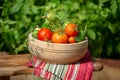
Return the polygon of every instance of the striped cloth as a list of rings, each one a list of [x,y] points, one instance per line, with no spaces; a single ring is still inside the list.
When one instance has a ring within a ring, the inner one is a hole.
[[[93,70],[93,63],[91,61],[90,52],[88,52],[90,51],[86,52],[86,54],[83,59],[78,62],[77,62],[74,64],[68,64],[64,65],[58,64],[51,64],[43,62],[38,60],[37,57],[34,56],[34,75],[39,77],[44,78],[48,80],[91,80],[91,78]],[[27,64],[27,66],[32,66],[32,61],[30,60]]]

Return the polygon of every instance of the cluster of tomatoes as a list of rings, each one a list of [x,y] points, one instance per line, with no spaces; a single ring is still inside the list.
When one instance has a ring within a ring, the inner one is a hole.
[[[75,37],[78,35],[79,30],[77,29],[77,25],[73,23],[68,23],[65,27],[62,33],[58,32],[53,32],[48,28],[40,28],[42,29],[38,30],[37,37],[39,40],[46,41],[44,40],[48,41],[48,40],[52,42],[53,43],[75,43],[76,41]]]

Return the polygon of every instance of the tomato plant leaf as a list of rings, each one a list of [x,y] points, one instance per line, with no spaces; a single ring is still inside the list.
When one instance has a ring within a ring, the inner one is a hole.
[[[13,14],[20,10],[23,4],[19,3],[17,3],[13,5],[10,10],[11,14]]]
[[[118,43],[116,47],[116,52],[117,50],[120,54],[120,43]]]
[[[115,14],[117,10],[118,7],[117,2],[116,0],[111,0],[111,6],[110,6],[112,14],[115,16]]]
[[[30,6],[29,3],[27,3],[23,5],[21,9],[23,10],[21,10],[22,14],[28,14],[30,10]]]
[[[93,40],[97,39],[96,38],[96,34],[94,30],[92,29],[88,29],[87,32],[88,37]]]
[[[34,14],[37,14],[38,12],[38,7],[36,6],[31,6],[31,9]]]
[[[99,0],[100,3],[104,3],[110,0]]]

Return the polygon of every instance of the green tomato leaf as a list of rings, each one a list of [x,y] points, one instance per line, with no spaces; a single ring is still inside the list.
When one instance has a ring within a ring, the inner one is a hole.
[[[99,0],[100,3],[104,3],[108,1],[109,0]]]
[[[120,54],[120,43],[118,43],[116,47],[116,52],[117,50]]]
[[[13,5],[10,10],[11,14],[13,14],[20,10],[22,6],[22,4],[17,3]]]
[[[113,49],[112,44],[108,44],[107,49],[108,52],[107,53],[108,56],[110,56],[112,52]]]
[[[22,14],[26,14],[29,13],[30,7],[29,3],[27,3],[23,5],[21,9]]]
[[[88,29],[87,32],[88,37],[92,39],[93,40],[97,39],[96,38],[96,34],[94,30],[92,29]]]
[[[114,27],[110,22],[108,25],[108,28],[111,32],[112,33],[114,34],[116,31]]]
[[[84,40],[86,35],[86,31],[85,30],[81,30],[78,35],[78,36],[75,37],[77,42],[83,41]]]
[[[36,6],[32,6],[31,9],[34,14],[37,14],[38,12],[38,7]]]
[[[115,15],[116,12],[118,7],[117,2],[116,0],[112,0],[111,2],[111,6],[110,6],[112,14]]]

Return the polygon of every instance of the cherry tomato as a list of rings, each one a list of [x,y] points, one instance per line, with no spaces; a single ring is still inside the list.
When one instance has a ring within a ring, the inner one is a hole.
[[[68,41],[68,36],[67,35],[63,33],[64,34],[54,33],[52,37],[52,42],[55,43],[67,43]]]
[[[47,28],[41,28],[38,32],[38,36],[37,34],[38,39],[43,41],[46,40],[51,40],[52,38],[52,32]]]
[[[65,33],[69,36],[73,36],[73,37],[77,36],[78,32],[76,24],[72,23],[68,23],[65,28]]]
[[[75,37],[69,37],[69,43],[75,43],[76,42]]]

